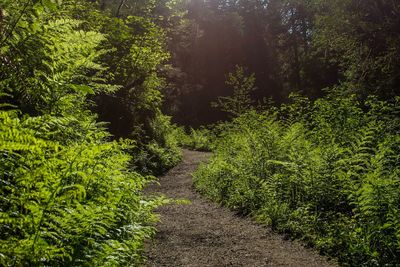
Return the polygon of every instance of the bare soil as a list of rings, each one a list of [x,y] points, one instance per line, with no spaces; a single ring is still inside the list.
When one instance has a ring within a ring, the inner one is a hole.
[[[158,231],[154,239],[146,244],[147,266],[197,266],[201,267],[210,266],[305,266],[337,266],[313,250],[304,247],[300,243],[286,240],[281,236],[247,218],[239,217],[234,213],[207,200],[194,191],[191,174],[195,171],[201,161],[205,161],[210,157],[209,153],[184,150],[184,157],[182,162],[167,174],[159,179],[160,185],[153,185],[146,190],[152,194],[162,194],[172,198],[184,198],[190,200],[192,204],[184,205],[175,204],[161,207],[157,211],[161,217],[161,222],[157,225]]]

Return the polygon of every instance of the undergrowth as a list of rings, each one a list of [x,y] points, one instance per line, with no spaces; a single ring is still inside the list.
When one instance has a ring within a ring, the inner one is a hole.
[[[216,139],[216,135],[213,130],[205,127],[202,127],[198,129],[190,128],[187,134],[182,127],[177,134],[179,141],[179,145],[186,148],[199,151],[211,151],[215,146],[214,142]]]
[[[396,265],[400,260],[400,148],[399,97],[391,102],[380,101],[372,96],[363,101],[351,96],[340,93],[340,88],[336,88],[325,97],[312,102],[298,95],[293,97],[293,102],[264,112],[251,111],[241,115],[225,125],[225,129],[220,136],[212,158],[208,164],[203,164],[194,175],[197,190],[214,200],[246,215],[250,215],[280,232],[286,233],[320,249],[324,253],[338,258],[342,265],[357,266],[373,266]]]
[[[128,169],[131,158],[125,151],[133,146],[127,141],[107,141],[108,134],[91,120],[80,122],[72,118],[63,118],[52,116],[26,117],[20,118],[17,111],[0,111],[0,150],[2,154],[0,162],[1,183],[0,218],[0,249],[1,253],[0,262],[2,266],[20,266],[24,265],[35,266],[80,265],[99,266],[134,265],[142,261],[141,252],[144,240],[150,237],[154,231],[153,225],[156,219],[152,213],[152,209],[168,201],[161,198],[150,199],[143,196],[141,190],[151,179]],[[72,128],[82,131],[73,139],[64,131]]]
[[[78,0],[15,1],[4,0],[0,8],[0,30],[3,34],[0,41],[0,266],[138,266],[143,260],[142,256],[144,240],[150,238],[155,231],[154,224],[158,217],[152,211],[158,206],[169,202],[166,198],[144,196],[142,188],[155,178],[149,175],[169,168],[177,162],[180,156],[169,119],[161,114],[155,100],[161,101],[161,94],[158,90],[156,68],[164,59],[159,39],[146,38],[147,43],[137,41],[140,33],[136,32],[136,36],[125,34],[130,28],[129,21],[110,17],[108,12],[98,10],[96,4]],[[144,107],[137,107],[135,115],[141,111],[141,120],[147,122],[148,130],[141,124],[129,125],[132,132],[134,126],[140,128],[145,138],[130,139],[114,138],[106,129],[110,124],[99,122],[98,115],[90,110],[93,106],[91,99],[101,95],[113,95],[126,85],[115,83],[112,78],[139,76],[144,77],[140,94],[131,96],[135,100],[143,103]],[[117,50],[127,52],[123,57],[132,59],[140,51],[148,51],[147,46],[152,46],[160,53],[150,53],[154,59],[134,62],[134,70],[119,68],[121,74],[107,72],[115,66],[107,60]],[[156,25],[136,16],[137,25],[155,30]],[[160,158],[143,157],[145,149]],[[139,161],[158,166],[140,167]],[[105,23],[110,25],[109,32],[104,33]],[[128,45],[126,50],[116,48]]]

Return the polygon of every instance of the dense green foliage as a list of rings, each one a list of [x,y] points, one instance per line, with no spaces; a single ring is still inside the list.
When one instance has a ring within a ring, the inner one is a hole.
[[[144,197],[142,189],[157,174],[161,174],[181,160],[180,146],[198,150],[213,150],[215,154],[210,163],[201,167],[194,176],[198,190],[210,198],[317,247],[323,252],[338,258],[345,265],[383,266],[400,263],[400,109],[399,104],[400,74],[400,2],[391,0],[234,0],[0,0],[0,266],[121,266],[138,265],[142,260],[143,241],[154,233],[154,208],[169,201],[163,198]],[[189,126],[213,123],[223,119],[232,119],[211,128],[176,127],[172,120]],[[281,105],[276,107],[266,100],[272,98]]]
[[[152,224],[155,218],[151,212],[153,208],[165,201],[161,199],[145,199],[140,192],[149,179],[127,169],[131,157],[124,151],[132,145],[127,142],[106,142],[108,134],[90,118],[83,122],[73,117],[58,117],[49,115],[32,117],[26,116],[20,117],[17,111],[1,111],[0,126],[0,148],[2,155],[0,164],[1,178],[0,252],[1,256],[0,261],[2,266],[39,265],[78,265],[103,266],[128,265],[138,263],[141,259],[141,253],[144,239],[149,238],[154,231]]]
[[[171,125],[170,117],[163,115],[158,115],[151,124],[153,137],[150,141],[143,146],[139,146],[131,152],[135,154],[136,156],[134,160],[134,168],[142,173],[144,173],[156,175],[161,174],[173,167],[180,161],[182,156],[181,153],[180,146],[182,146],[181,137],[181,129],[175,125]]]
[[[3,0],[0,6],[0,185],[0,266],[126,266],[137,265],[142,259],[143,242],[153,234],[156,217],[152,212],[156,206],[168,202],[162,198],[145,197],[141,192],[144,186],[154,178],[143,174],[162,172],[173,166],[181,157],[174,134],[175,128],[160,110],[162,81],[157,75],[157,68],[169,57],[163,46],[163,31],[145,14],[116,19],[108,8],[101,9],[99,5],[84,0],[42,1],[21,1]],[[131,140],[115,139],[122,135],[115,129],[116,121],[106,114],[118,115],[121,109],[125,113],[124,128]],[[104,104],[106,99],[119,99],[112,107]],[[105,118],[110,118],[110,124],[98,122]],[[89,109],[97,111],[100,118],[93,112]]]
[[[379,101],[376,97],[370,97],[364,102],[358,101],[355,96],[338,93],[338,87],[326,96],[312,103],[307,98],[296,95],[292,96],[293,103],[284,105],[279,109],[273,109],[260,113],[254,111],[243,114],[229,123],[225,124],[225,128],[218,140],[215,154],[210,163],[201,167],[195,174],[195,182],[198,190],[213,199],[244,214],[249,214],[278,230],[302,239],[316,246],[323,252],[336,257],[345,265],[358,266],[363,265],[374,266],[399,263],[400,257],[400,155],[400,115],[399,97],[392,102]]]
[[[178,134],[179,134],[180,146],[190,149],[200,151],[211,151],[214,147],[214,142],[216,137],[216,133],[215,133],[213,128],[208,127],[199,127],[201,128],[197,129],[190,128],[189,133],[186,133],[182,127],[180,131]]]

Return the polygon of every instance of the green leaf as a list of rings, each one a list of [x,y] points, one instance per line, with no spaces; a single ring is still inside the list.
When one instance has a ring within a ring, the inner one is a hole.
[[[35,33],[40,29],[40,23],[39,23],[36,21],[34,21],[34,22],[30,24],[30,28],[34,34]]]
[[[23,20],[21,20],[18,22],[18,26],[21,28],[27,29],[29,26],[28,22]]]
[[[58,10],[57,9],[57,4],[54,2],[50,0],[42,0],[42,5],[52,11]]]
[[[89,86],[85,85],[76,85],[72,84],[70,85],[73,90],[77,92],[82,92],[88,94],[94,94],[94,93],[93,89]]]

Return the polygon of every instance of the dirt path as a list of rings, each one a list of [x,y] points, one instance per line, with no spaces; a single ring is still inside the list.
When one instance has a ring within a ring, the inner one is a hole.
[[[173,198],[185,198],[191,201],[191,205],[171,205],[162,207],[157,211],[161,216],[161,221],[158,225],[159,230],[154,240],[146,246],[146,255],[148,259],[148,266],[197,266],[201,267],[210,266],[250,266],[336,266],[314,252],[295,242],[286,241],[280,236],[246,218],[240,218],[230,211],[204,199],[193,190],[191,173],[195,170],[200,162],[206,160],[210,154],[185,150],[183,162],[170,171],[167,175],[160,178],[160,186],[153,186],[148,189],[151,193],[160,193]]]

